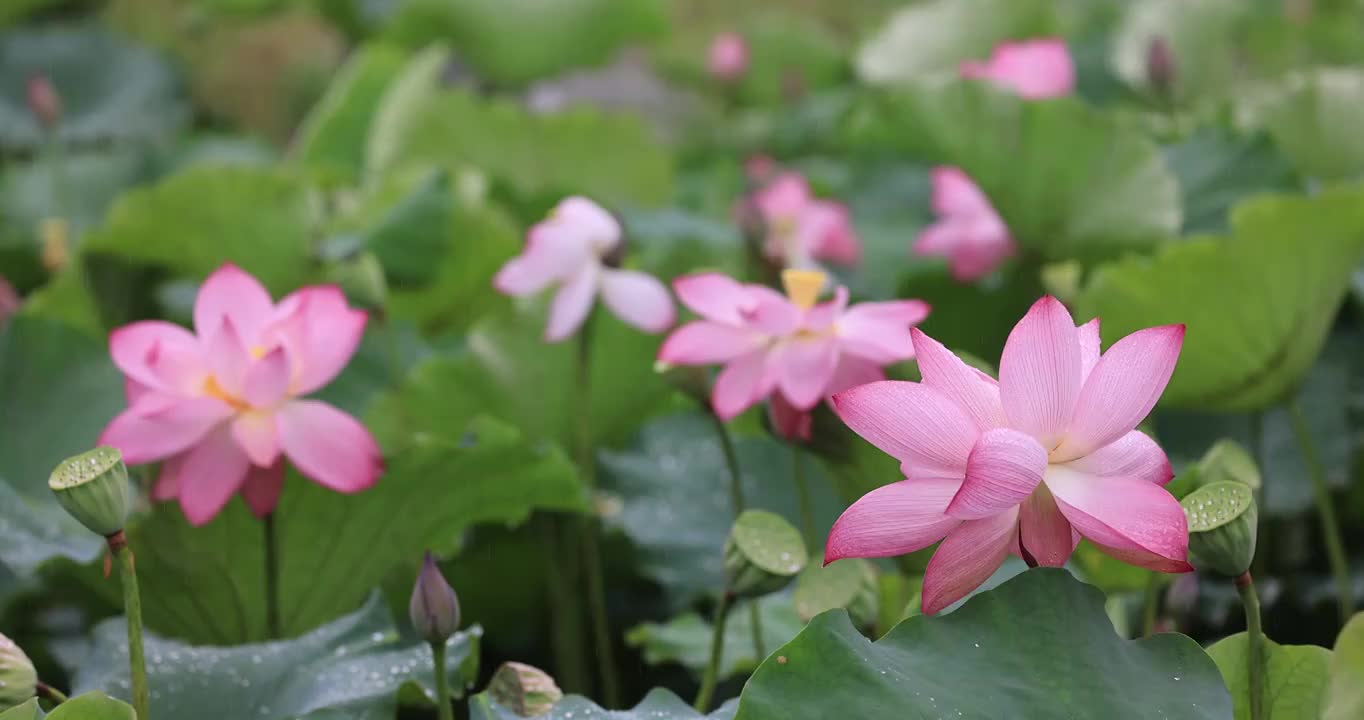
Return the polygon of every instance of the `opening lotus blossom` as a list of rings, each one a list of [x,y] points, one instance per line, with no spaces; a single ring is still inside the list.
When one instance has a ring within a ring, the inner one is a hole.
[[[518,297],[534,295],[551,286],[558,286],[545,332],[545,341],[558,342],[572,336],[587,318],[599,293],[610,310],[624,322],[647,332],[658,333],[670,328],[676,318],[672,300],[662,282],[646,273],[609,267],[608,261],[619,254],[622,244],[622,229],[615,217],[592,201],[581,197],[569,197],[559,203],[547,219],[531,227],[523,253],[508,261],[494,278],[494,287],[502,293]]]
[[[988,61],[967,61],[961,64],[960,72],[963,77],[988,80],[997,86],[1009,90],[1026,99],[1042,99],[1067,95],[1072,92],[1075,84],[1075,69],[1065,42],[1060,39],[1040,39],[1014,43],[1007,42],[997,45]]]
[[[783,273],[787,296],[761,285],[740,283],[725,275],[710,272],[675,279],[674,288],[683,304],[702,317],[673,331],[660,349],[658,360],[675,365],[725,364],[712,390],[712,405],[719,418],[728,420],[771,395],[778,424],[789,434],[808,436],[808,412],[823,399],[843,389],[885,378],[882,366],[913,357],[914,348],[908,331],[927,316],[930,307],[918,299],[848,305],[848,289],[839,285],[832,300],[822,303],[815,302],[828,279],[824,272],[788,270]]]
[[[307,286],[275,303],[256,279],[230,263],[208,276],[198,292],[193,313],[194,333],[166,321],[141,321],[119,328],[110,335],[110,351],[115,365],[123,372],[129,407],[110,422],[98,442],[118,448],[129,464],[164,461],[152,496],[159,500],[178,499],[185,515],[195,526],[210,522],[238,491],[258,517],[273,511],[283,485],[285,457],[307,478],[338,492],[355,493],[373,485],[382,471],[381,450],[363,424],[326,402],[303,398],[328,384],[345,367],[361,340],[368,315],[350,307],[336,286]]]
[[[815,197],[806,179],[797,172],[784,172],[754,194],[753,201],[765,224],[766,236],[763,252],[770,260],[795,268],[811,268],[822,262],[846,265],[856,264],[860,260],[861,246],[852,224],[848,209],[840,203]]]
[[[1012,552],[1032,565],[1063,566],[1082,537],[1120,561],[1163,572],[1189,572],[1187,519],[1180,505],[1164,488],[1172,472],[1163,450],[1136,427],[1156,404],[1176,365],[1185,332],[1182,324],[1149,328],[1127,335],[1101,354],[1098,318],[1078,328],[1063,304],[1048,295],[1037,302],[1009,334],[1001,359],[999,381],[969,366],[922,331],[911,331],[923,382],[880,381],[847,390],[832,398],[839,415],[855,432],[900,461],[905,480],[873,490],[848,508],[835,524],[827,541],[825,563],[848,557],[888,557],[912,552],[942,541],[924,573],[923,612],[936,613],[976,589]]]
[[[989,275],[1005,259],[1015,253],[1016,247],[1007,227],[981,189],[958,167],[936,167],[932,173],[932,207],[941,219],[922,230],[912,246],[915,254],[923,256],[939,256],[947,258],[953,277],[962,282],[970,282]]]

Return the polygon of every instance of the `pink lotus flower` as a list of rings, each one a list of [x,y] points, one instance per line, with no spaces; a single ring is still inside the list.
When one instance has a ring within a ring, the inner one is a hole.
[[[657,359],[670,365],[725,365],[712,390],[712,406],[719,417],[727,421],[772,394],[779,427],[801,428],[800,418],[784,418],[780,414],[791,411],[807,414],[818,402],[838,391],[884,378],[881,366],[913,357],[914,349],[908,330],[927,316],[930,306],[918,300],[866,303],[848,307],[848,292],[839,286],[832,301],[816,304],[815,300],[826,281],[824,273],[788,270],[783,275],[789,298],[761,285],[743,284],[721,274],[709,273],[680,277],[673,284],[682,303],[702,317],[679,328],[665,340]],[[808,420],[803,427],[808,436]]]
[[[109,340],[113,361],[125,376],[129,407],[108,424],[98,443],[117,447],[130,465],[164,460],[152,497],[158,500],[177,498],[188,520],[196,526],[209,522],[238,491],[258,517],[274,510],[283,484],[285,457],[307,478],[338,492],[355,493],[372,486],[382,471],[381,450],[364,426],[329,403],[302,398],[326,385],[346,366],[361,338],[368,316],[350,308],[340,290],[332,285],[303,288],[276,304],[256,279],[230,263],[211,274],[201,287],[194,306],[194,335],[177,325],[161,321],[141,321],[116,329]]]
[[[860,261],[861,247],[846,207],[840,203],[815,198],[805,178],[794,172],[787,172],[778,176],[769,184],[754,195],[753,201],[766,225],[766,241],[763,253],[773,261],[784,263],[787,267],[806,268],[820,261],[849,265]]]
[[[618,253],[622,240],[621,226],[611,214],[587,198],[569,197],[559,203],[548,218],[530,229],[524,252],[506,263],[494,278],[494,288],[505,294],[519,297],[535,294],[552,285],[558,285],[559,289],[552,304],[544,339],[550,342],[558,342],[574,334],[588,316],[599,290],[608,308],[624,322],[651,333],[663,332],[673,324],[675,311],[666,287],[657,279],[645,273],[611,268],[605,264],[605,259]]]
[[[932,173],[933,193],[932,202],[933,210],[941,216],[939,220],[923,229],[913,244],[914,253],[921,256],[941,256],[947,258],[953,277],[962,282],[970,282],[990,274],[1000,262],[1014,253],[1016,248],[1007,227],[982,191],[960,169],[952,167],[936,167]]]
[[[1006,42],[996,46],[988,62],[968,61],[961,64],[960,72],[963,77],[989,80],[997,86],[1013,91],[1024,99],[1042,99],[1067,95],[1073,90],[1075,82],[1075,70],[1065,42],[1059,39],[1042,39],[1015,43]]]
[[[18,294],[10,283],[2,276],[0,276],[0,325],[3,325],[9,317],[18,311],[22,301]]]
[[[1151,438],[1134,429],[1156,404],[1176,365],[1184,334],[1183,325],[1153,327],[1130,334],[1101,354],[1097,318],[1077,329],[1067,309],[1050,295],[1039,300],[1011,332],[1001,357],[999,382],[969,366],[917,329],[912,336],[923,382],[873,382],[836,395],[832,400],[840,417],[862,437],[899,460],[906,479],[871,491],[849,507],[831,529],[826,548],[825,564],[846,557],[886,557],[912,552],[942,541],[924,572],[923,612],[934,614],[974,590],[1013,552],[1032,565],[1063,566],[1083,535],[1104,552],[1124,562],[1162,572],[1187,572],[1187,524],[1180,504],[1162,487],[1172,476],[1167,457]]]
[[[748,46],[743,36],[733,32],[718,34],[712,42],[708,54],[708,69],[712,76],[724,82],[732,82],[738,79],[747,71],[749,60]]]

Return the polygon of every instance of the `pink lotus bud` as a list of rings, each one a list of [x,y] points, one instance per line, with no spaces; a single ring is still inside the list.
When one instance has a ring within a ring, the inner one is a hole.
[[[0,276],[0,325],[3,325],[7,319],[20,309],[21,299],[16,291],[10,283],[2,276]]]
[[[456,633],[459,625],[460,613],[458,600],[454,591],[441,573],[433,555],[429,551],[425,556],[423,566],[416,581],[409,605],[410,619],[418,634],[430,643],[443,643]]]
[[[732,82],[737,80],[747,71],[749,59],[748,48],[743,36],[737,33],[728,32],[717,35],[710,46],[708,57],[709,72],[716,78],[724,82]]]
[[[46,75],[36,74],[29,78],[27,88],[27,100],[30,110],[39,121],[45,129],[51,130],[60,121],[62,110],[62,105],[60,97]]]
[[[1147,79],[1151,88],[1161,95],[1167,97],[1173,93],[1176,77],[1176,62],[1172,49],[1165,37],[1155,36],[1147,47],[1146,62]]]

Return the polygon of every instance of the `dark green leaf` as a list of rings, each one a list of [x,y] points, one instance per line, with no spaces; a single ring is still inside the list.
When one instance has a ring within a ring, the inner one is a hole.
[[[1319,718],[1323,709],[1332,651],[1312,645],[1280,645],[1265,637],[1266,668],[1265,674],[1267,706],[1265,710],[1267,717],[1296,718]],[[1238,720],[1250,720],[1246,633],[1242,632],[1219,641],[1208,648],[1208,653],[1216,663],[1230,691],[1235,707],[1234,718]]]
[[[22,704],[0,712],[0,720],[41,720],[45,715],[40,707],[36,698],[33,698]]]
[[[137,720],[137,716],[132,706],[96,691],[92,691],[70,699],[57,707],[48,715],[48,720]]]
[[[299,128],[293,152],[299,161],[316,169],[325,177],[352,184],[359,180],[364,170],[366,145],[379,102],[403,66],[406,54],[399,49],[379,44],[365,45],[352,55],[334,77],[325,94],[312,109]]]
[[[390,181],[380,189],[356,215],[342,223],[342,230],[351,233],[333,241],[345,250],[369,249],[378,258],[392,286],[422,286],[430,283],[441,267],[447,247],[455,243],[447,230],[452,227],[455,200],[448,175],[444,170],[436,169],[385,178]]]
[[[1291,190],[1297,187],[1297,178],[1265,135],[1240,138],[1213,129],[1200,129],[1188,138],[1166,149],[1165,153],[1171,169],[1178,178],[1184,201],[1184,233],[1223,232],[1227,230],[1229,209],[1250,194],[1274,190]]]
[[[725,629],[724,648],[719,676],[722,680],[752,671],[762,659],[755,654],[751,615],[753,602],[758,604],[764,648],[769,650],[789,642],[804,626],[804,622],[797,616],[789,593],[776,593],[754,600],[738,602],[730,610]],[[679,663],[699,677],[709,660],[713,630],[712,624],[695,612],[690,611],[661,623],[644,623],[630,630],[626,636],[626,644],[640,649],[647,664]]]
[[[633,710],[621,711],[607,711],[584,697],[569,696],[560,701],[548,714],[537,716],[538,720],[572,720],[576,718],[587,718],[600,717],[612,720],[732,720],[736,709],[734,703],[728,703],[709,715],[701,715],[671,692],[663,689],[653,689]],[[470,699],[471,720],[519,720],[519,716],[498,704],[484,692]]]
[[[1318,68],[1291,74],[1255,93],[1247,93],[1238,110],[1241,125],[1266,128],[1285,155],[1301,174],[1324,180],[1357,179],[1364,171],[1364,138],[1352,130],[1364,120],[1364,72],[1357,68]]]
[[[1345,626],[1337,638],[1330,662],[1330,675],[1321,720],[1353,720],[1364,715],[1364,614],[1356,614]]]

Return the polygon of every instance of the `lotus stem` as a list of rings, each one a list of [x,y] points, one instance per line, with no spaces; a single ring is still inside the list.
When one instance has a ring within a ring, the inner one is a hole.
[[[437,710],[439,720],[454,720],[449,684],[447,674],[447,646],[445,641],[431,643],[434,667]]]
[[[589,512],[578,524],[584,561],[585,577],[598,669],[600,673],[604,703],[608,708],[619,707],[621,700],[619,675],[615,660],[605,598],[603,563],[599,542],[599,525],[594,508],[589,507]],[[596,478],[595,459],[591,427],[591,353],[593,318],[591,313],[583,324],[578,336],[576,360],[576,395],[577,457],[581,475],[591,504],[595,499]]]
[[[746,506],[742,484],[742,474],[732,438],[727,426],[718,416],[711,412],[711,417],[714,423],[728,472],[731,506],[735,519],[745,510]],[[759,663],[766,657],[761,620],[761,610],[757,602],[749,603],[750,622],[755,658]]]
[[[1259,600],[1251,574],[1248,570],[1236,579],[1235,584],[1242,601],[1246,617],[1248,658],[1247,657],[1249,702],[1251,710],[1251,720],[1263,720],[1267,717],[1265,703],[1265,676],[1264,638],[1261,623],[1261,617]]]
[[[1145,590],[1143,601],[1142,626],[1142,637],[1151,636],[1155,630],[1161,585],[1161,575],[1151,572]]]
[[[280,621],[278,543],[274,512],[269,512],[262,519],[264,538],[264,571],[265,575],[264,586],[266,605],[266,615],[267,635],[270,640],[282,638],[282,630]]]
[[[720,595],[713,620],[712,636],[710,657],[704,673],[701,685],[693,705],[698,712],[705,713],[711,702],[717,685],[720,666],[723,658],[725,628],[732,597],[727,591]]]
[[[52,686],[40,681],[36,685],[36,689],[38,696],[48,699],[54,706],[66,702],[69,698],[63,693]]]
[[[136,575],[134,555],[123,532],[119,531],[107,538],[109,549],[119,561],[127,627],[130,676],[134,710],[139,720],[149,720],[149,697],[143,641],[143,623],[139,589]]]
[[[1268,513],[1264,510],[1267,506],[1268,483],[1264,481],[1266,470],[1264,462],[1264,411],[1256,411],[1250,415],[1250,429],[1251,435],[1249,451],[1256,466],[1260,471],[1262,480],[1259,488],[1255,490],[1255,500],[1261,511],[1258,516],[1256,531],[1259,547],[1264,548],[1269,547],[1266,539],[1270,524],[1264,520]],[[1258,551],[1253,558],[1251,571],[1257,575],[1264,575],[1267,553]]]
[[[1333,510],[1324,470],[1304,414],[1298,401],[1294,399],[1287,405],[1294,433],[1313,488],[1313,495],[1327,551],[1327,558],[1335,581],[1339,612],[1342,626],[1353,614],[1353,590],[1340,529]]]
[[[553,650],[555,661],[555,676],[565,691],[583,693],[588,692],[586,672],[588,656],[581,622],[584,615],[579,584],[581,571],[580,552],[576,530],[562,517],[546,517],[542,533],[544,546],[547,550],[546,573],[549,596],[547,605],[550,611]]]
[[[810,490],[804,470],[801,453],[799,448],[795,443],[791,444],[792,453],[791,457],[793,477],[797,494],[801,519],[802,531],[807,549],[812,552],[819,547]]]

